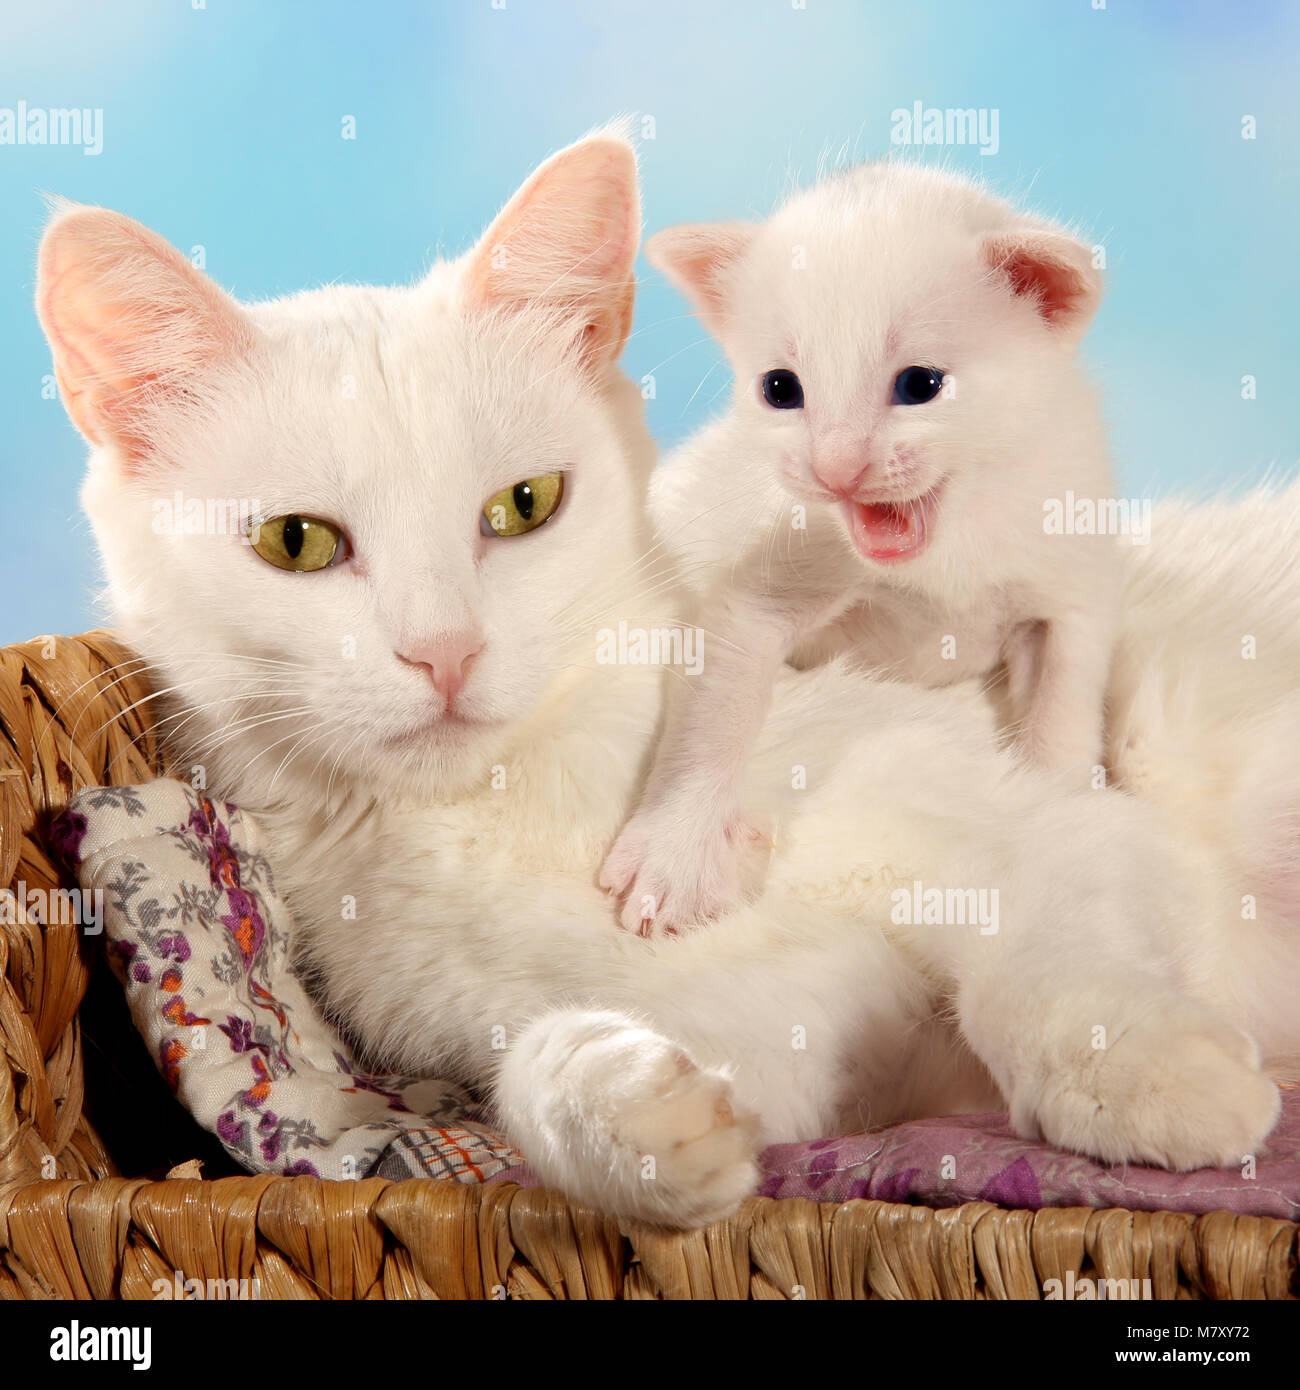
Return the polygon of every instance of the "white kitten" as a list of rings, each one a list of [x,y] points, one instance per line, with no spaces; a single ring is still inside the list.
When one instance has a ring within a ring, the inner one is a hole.
[[[838,652],[931,686],[1006,668],[1002,712],[1034,762],[1075,772],[1081,786],[1101,755],[1103,697],[1116,617],[1119,560],[1111,539],[1046,533],[1044,499],[1111,496],[1110,470],[1097,405],[1073,350],[1099,303],[1101,285],[1087,246],[947,174],[889,162],[856,169],[794,198],[767,222],[688,225],[656,233],[647,253],[685,292],[728,351],[738,384],[730,411],[669,458],[654,481],[652,506],[660,532],[694,577],[707,653],[703,678],[676,689],[645,797],[605,864],[601,882],[624,897],[623,924],[647,934],[709,918],[739,899],[746,842],[763,837],[739,794],[744,765],[781,663],[812,664]]]
[[[972,700],[852,674],[840,663],[782,676],[747,774],[746,798],[772,828],[777,845],[759,901],[688,937],[648,942],[616,930],[596,872],[641,785],[661,707],[662,673],[592,660],[601,628],[669,622],[675,602],[665,576],[646,562],[645,493],[652,454],[637,393],[614,366],[630,321],[638,216],[634,157],[606,135],[577,144],[539,169],[471,252],[409,289],[332,288],[265,305],[238,306],[155,235],[115,213],[80,207],[59,214],[42,243],[37,299],[69,410],[94,445],[85,493],[123,635],[146,659],[169,703],[163,726],[179,771],[203,764],[208,786],[258,815],[293,915],[299,961],[329,1011],[382,1065],[455,1077],[493,1097],[503,1125],[550,1184],[619,1215],[687,1225],[726,1215],[755,1186],[757,1145],[1007,1101],[1019,1128],[1106,1158],[1187,1166],[1238,1161],[1269,1133],[1278,1105],[1249,1036],[1251,978],[1231,975],[1233,1005],[1220,1013],[1197,954],[1217,929],[1199,885],[1220,867],[1197,847],[1179,863],[1138,800],[1071,789],[999,751],[986,709]],[[255,538],[158,529],[158,503],[185,498],[257,499],[266,518]],[[899,918],[917,880],[959,907],[980,890],[999,892],[998,920],[927,926]]]

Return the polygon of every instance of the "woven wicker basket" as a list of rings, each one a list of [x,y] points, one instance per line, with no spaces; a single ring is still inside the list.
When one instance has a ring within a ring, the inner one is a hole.
[[[940,1210],[868,1201],[751,1200],[733,1220],[688,1235],[626,1227],[549,1191],[424,1181],[351,1183],[245,1175],[198,1179],[198,1156],[207,1172],[233,1172],[220,1149],[182,1114],[152,1070],[99,958],[100,946],[71,927],[0,924],[0,1298],[151,1298],[155,1280],[257,1280],[263,1298],[859,1298],[1036,1299],[1052,1278],[1150,1279],[1154,1298],[1289,1298],[1300,1292],[1295,1223],[1220,1212],[1205,1216],[1084,1209],[1004,1210],[980,1203]],[[0,650],[0,883],[53,890],[65,875],[49,849],[49,823],[80,785],[143,782],[163,771],[147,682],[122,665],[130,656],[108,633],[42,640]]]

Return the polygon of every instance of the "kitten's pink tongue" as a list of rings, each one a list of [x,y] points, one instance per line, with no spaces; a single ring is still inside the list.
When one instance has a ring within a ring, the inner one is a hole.
[[[894,563],[914,557],[924,549],[928,541],[928,525],[934,502],[933,496],[901,502],[864,503],[849,502],[844,504],[850,535],[855,546],[863,556],[881,563]]]

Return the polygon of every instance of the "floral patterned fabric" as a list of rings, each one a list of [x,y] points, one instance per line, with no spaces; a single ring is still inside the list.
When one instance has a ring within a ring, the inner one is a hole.
[[[319,1013],[290,969],[287,916],[251,818],[176,781],[161,780],[141,787],[98,788],[81,791],[55,827],[56,844],[77,870],[82,891],[101,890],[108,959],[126,991],[131,1014],[165,1080],[194,1118],[215,1134],[236,1161],[255,1171],[337,1178],[429,1176],[479,1182],[519,1166],[522,1157],[485,1125],[479,1107],[463,1089],[445,1081],[367,1075]]]
[[[339,1178],[429,1176],[469,1182],[504,1180],[536,1185],[520,1154],[486,1124],[483,1111],[462,1088],[446,1082],[364,1074],[291,972],[287,916],[252,818],[178,782],[162,780],[139,787],[96,788],[80,792],[56,827],[56,842],[76,870],[83,891],[102,890],[108,956],[126,991],[133,1018],[165,1079],[189,1111],[249,1170]],[[1111,1167],[1014,1136],[1004,1114],[966,1115],[914,1122],[867,1134],[772,1146],[762,1156],[764,1195],[838,1201],[859,1197],[942,1206],[980,1199],[1015,1208],[1074,1205],[1201,1213],[1219,1209],[1300,1220],[1300,1091],[1285,1094],[1283,1116],[1265,1151],[1238,1169],[1180,1174],[1133,1166]]]

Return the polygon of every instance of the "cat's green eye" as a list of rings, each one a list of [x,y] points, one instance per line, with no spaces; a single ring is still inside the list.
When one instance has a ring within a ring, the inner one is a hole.
[[[481,528],[483,534],[504,537],[516,536],[535,529],[548,520],[556,511],[564,493],[564,474],[554,474],[527,479],[501,491],[490,499],[483,509]]]
[[[249,534],[250,544],[260,557],[280,569],[299,572],[318,571],[331,565],[340,554],[342,543],[340,531],[330,523],[319,519],[295,514],[289,514],[253,524]]]

